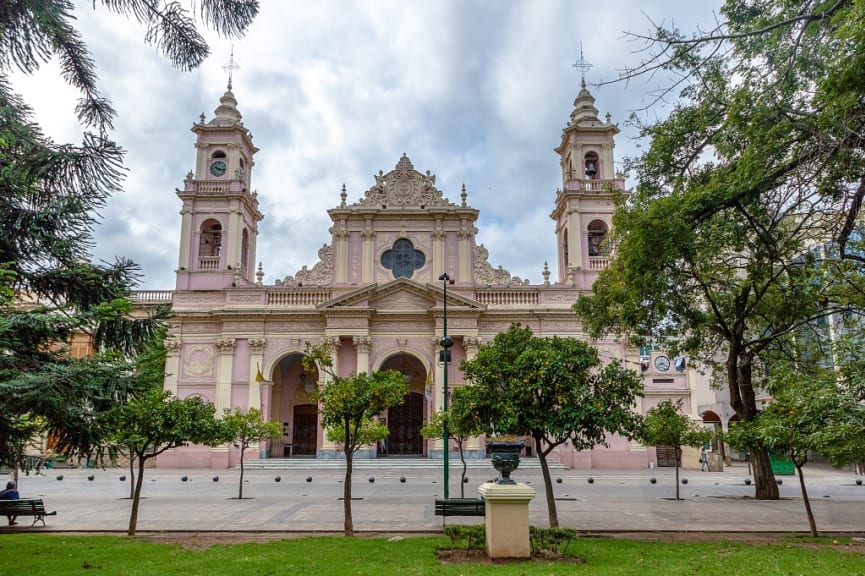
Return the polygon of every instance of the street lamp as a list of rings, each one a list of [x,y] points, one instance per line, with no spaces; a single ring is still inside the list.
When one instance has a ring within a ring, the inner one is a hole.
[[[448,385],[448,362],[450,358],[450,349],[453,345],[453,339],[448,336],[447,331],[447,285],[452,282],[447,273],[444,273],[439,276],[439,280],[443,282],[443,336],[439,342],[442,348],[440,355],[440,361],[444,364],[443,383],[443,408],[446,414],[448,408],[448,400],[449,396]],[[444,418],[443,425],[443,473],[444,495],[446,501],[449,497],[449,437],[447,417]]]

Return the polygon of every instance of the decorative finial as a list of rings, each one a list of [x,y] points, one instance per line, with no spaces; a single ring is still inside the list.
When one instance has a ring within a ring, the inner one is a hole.
[[[263,283],[264,273],[262,265],[262,262],[259,262],[258,268],[256,273],[257,285],[261,286]]]
[[[467,193],[465,184],[463,182],[462,186],[461,197],[461,207],[467,207]]]
[[[551,273],[550,272],[547,261],[545,261],[544,265],[544,269],[542,274],[544,278],[544,285],[549,287],[550,283],[549,278]]]
[[[573,64],[572,67],[580,69],[581,77],[581,87],[584,88],[586,87],[585,74],[587,70],[593,67],[593,65],[584,59],[583,52],[582,41],[580,44],[580,60]]]
[[[201,124],[204,124],[206,119],[204,112],[202,112],[199,117],[199,120]]]
[[[347,197],[346,187],[344,183],[343,183],[341,192],[340,197],[341,197],[341,201],[340,208],[345,208],[347,205],[346,201]]]
[[[240,69],[240,66],[234,61],[233,54],[233,44],[232,44],[229,62],[223,66],[223,70],[228,73],[228,91],[232,90],[232,83],[233,71]]]

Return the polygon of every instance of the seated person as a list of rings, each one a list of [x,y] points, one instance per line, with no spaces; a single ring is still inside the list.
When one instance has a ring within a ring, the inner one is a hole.
[[[17,489],[17,483],[13,480],[9,480],[6,485],[6,489],[0,492],[0,500],[16,500],[20,499],[20,495]],[[10,526],[18,524],[16,523],[17,516],[7,516],[8,521]]]

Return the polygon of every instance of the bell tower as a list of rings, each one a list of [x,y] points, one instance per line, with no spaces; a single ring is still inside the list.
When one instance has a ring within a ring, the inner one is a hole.
[[[244,127],[229,77],[228,87],[209,122],[203,113],[190,130],[197,136],[195,169],[187,174],[182,191],[177,189],[177,195],[182,201],[182,225],[176,290],[217,290],[254,284],[256,244],[259,222],[264,218],[258,208],[257,194],[250,189],[253,158],[258,149],[252,144],[252,134]]]
[[[558,284],[570,284],[583,289],[590,288],[600,270],[607,267],[610,253],[609,234],[616,201],[625,193],[624,179],[615,173],[613,153],[615,135],[619,133],[618,127],[611,122],[609,113],[602,122],[595,107],[595,99],[588,90],[584,77],[569,120],[563,131],[561,143],[554,151],[559,155],[562,174],[562,186],[557,192],[554,210],[550,216],[556,223],[558,266]],[[589,67],[582,59],[576,67]]]

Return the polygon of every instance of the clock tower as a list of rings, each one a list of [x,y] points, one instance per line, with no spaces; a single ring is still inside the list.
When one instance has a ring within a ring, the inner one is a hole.
[[[563,130],[561,144],[554,150],[560,157],[562,176],[562,187],[557,191],[555,209],[550,217],[556,222],[558,265],[558,284],[571,284],[580,289],[590,289],[600,270],[608,266],[610,252],[609,233],[616,201],[625,194],[624,179],[615,172],[613,152],[615,135],[619,133],[618,127],[612,123],[608,113],[603,121],[599,119],[594,99],[583,80],[567,125]]]
[[[255,252],[258,224],[263,217],[258,208],[257,194],[250,189],[254,155],[259,150],[252,144],[252,134],[244,127],[230,80],[211,121],[202,114],[191,130],[197,136],[195,169],[187,174],[182,191],[177,189],[177,195],[182,201],[182,226],[176,286],[177,290],[215,290],[254,284]]]

